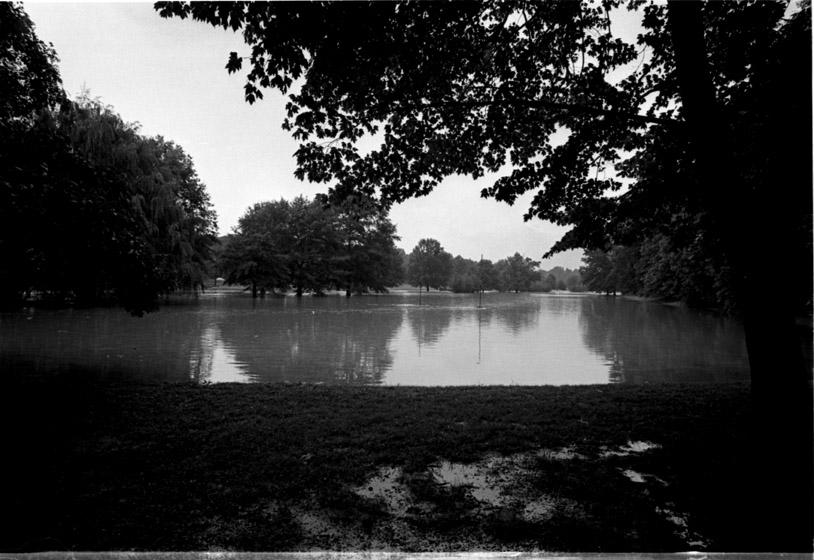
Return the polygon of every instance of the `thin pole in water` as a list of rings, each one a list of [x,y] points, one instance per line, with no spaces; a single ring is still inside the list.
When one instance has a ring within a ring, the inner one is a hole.
[[[482,306],[483,281],[482,276],[482,268],[483,256],[481,253],[480,258],[479,266],[481,269],[479,272],[479,302],[478,307],[481,308]]]
[[[481,310],[479,307],[478,312],[478,357],[477,364],[479,365],[481,362]]]

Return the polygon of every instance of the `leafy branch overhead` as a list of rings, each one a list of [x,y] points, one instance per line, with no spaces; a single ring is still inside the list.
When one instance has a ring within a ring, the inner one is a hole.
[[[544,187],[546,204],[536,200],[527,217],[537,216],[568,224],[587,199],[622,186],[616,179],[592,179],[597,168],[619,159],[619,151],[635,149],[649,125],[674,126],[667,95],[644,111],[646,83],[632,78],[615,84],[607,79],[610,72],[635,62],[640,54],[636,46],[612,37],[607,6],[586,7],[572,2],[553,2],[532,6],[511,2],[461,4],[409,3],[280,3],[260,4],[160,3],[155,6],[163,16],[188,17],[241,31],[249,47],[246,101],[253,102],[262,96],[262,88],[275,88],[289,96],[285,126],[302,143],[297,153],[298,176],[316,182],[334,182],[337,195],[353,191],[379,195],[386,204],[427,193],[449,174],[464,174],[476,177],[512,166],[513,172],[482,193],[510,203],[526,191]],[[242,69],[244,59],[232,52],[226,68],[232,73]],[[648,63],[638,73],[644,77],[656,71]],[[371,137],[382,145],[366,153]],[[560,144],[564,129],[572,132],[564,144]]]
[[[685,134],[665,4],[641,0],[524,2],[507,0],[485,3],[401,2],[240,3],[158,2],[154,7],[164,17],[190,18],[241,32],[250,51],[245,57],[231,52],[226,68],[235,73],[247,66],[245,97],[252,104],[269,87],[288,95],[287,117],[283,125],[301,144],[296,153],[298,178],[333,184],[333,194],[363,193],[389,204],[429,193],[442,179],[455,173],[479,178],[489,171],[503,175],[480,194],[513,204],[524,193],[537,192],[524,218],[538,217],[558,224],[577,226],[552,251],[581,246],[608,246],[612,221],[636,207],[639,191],[619,197],[623,184],[638,180],[636,162],[656,148],[665,135],[682,138]],[[776,2],[711,3],[703,7],[711,41],[709,55],[718,97],[734,100],[751,88],[762,67],[746,64],[746,57],[763,58],[782,29],[784,4]],[[626,13],[635,13],[643,26],[638,37],[621,38],[616,20]],[[736,21],[747,30],[741,32],[728,22]]]

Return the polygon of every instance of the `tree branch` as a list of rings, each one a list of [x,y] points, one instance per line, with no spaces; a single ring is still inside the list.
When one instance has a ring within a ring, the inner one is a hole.
[[[486,100],[456,101],[433,103],[416,103],[413,108],[418,109],[452,107],[481,107],[493,105],[508,106],[517,106],[535,109],[553,109],[566,112],[585,113],[631,121],[641,124],[658,124],[670,126],[684,126],[684,122],[673,119],[654,117],[640,114],[588,106],[584,105],[544,100],[515,100],[500,102]],[[401,105],[406,108],[410,108],[410,105]],[[384,108],[378,105],[377,109]]]

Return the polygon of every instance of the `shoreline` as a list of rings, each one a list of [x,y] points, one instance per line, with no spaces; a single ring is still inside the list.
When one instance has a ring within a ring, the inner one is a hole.
[[[44,382],[6,381],[2,408],[13,472],[3,485],[6,505],[1,551],[82,550],[250,550],[283,551],[334,550],[425,551],[513,550],[604,551],[750,550],[755,505],[748,494],[751,421],[748,384],[453,387],[370,387],[295,385],[106,384],[64,376]]]

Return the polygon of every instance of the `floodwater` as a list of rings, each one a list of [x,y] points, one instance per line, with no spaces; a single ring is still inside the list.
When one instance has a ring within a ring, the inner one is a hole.
[[[723,382],[748,380],[748,364],[741,326],[735,321],[687,309],[650,302],[583,294],[484,294],[480,306],[477,295],[428,294],[400,293],[354,297],[275,297],[255,300],[235,292],[213,292],[194,298],[174,300],[159,311],[139,319],[115,308],[63,310],[29,309],[21,312],[0,314],[0,371],[52,372],[78,370],[94,372],[102,376],[134,378],[152,381],[342,383],[381,385],[560,385],[610,383]]]

